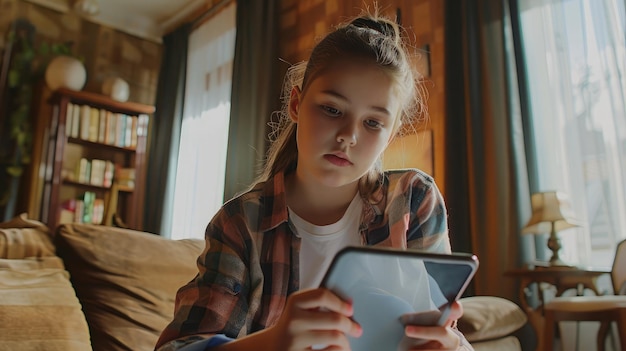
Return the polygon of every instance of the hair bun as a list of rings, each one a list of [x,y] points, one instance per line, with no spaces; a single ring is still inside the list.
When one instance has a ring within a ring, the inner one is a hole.
[[[390,37],[395,38],[397,34],[396,28],[394,26],[391,22],[364,17],[360,17],[353,20],[350,24],[360,28],[365,28],[374,30],[386,36]]]

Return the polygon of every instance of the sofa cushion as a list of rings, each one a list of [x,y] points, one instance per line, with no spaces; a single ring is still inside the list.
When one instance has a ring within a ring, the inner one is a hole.
[[[170,240],[156,235],[125,229],[94,225],[64,224],[58,228],[55,239],[58,255],[63,258],[89,325],[94,350],[153,350],[160,333],[173,317],[175,295],[178,289],[193,278],[197,272],[196,259],[204,247],[204,240]]]
[[[474,351],[504,351],[502,350],[511,351],[522,351],[522,346],[519,341],[515,336],[507,336],[507,337],[491,340],[480,342],[472,343],[472,347],[474,348]]]
[[[42,257],[25,259],[0,259],[0,350],[25,350],[78,351],[91,350],[91,345],[88,327],[79,302],[70,283],[68,275],[63,266],[61,259],[57,257]]]
[[[460,299],[464,311],[463,315],[458,321],[458,328],[470,342],[500,338],[511,334],[524,326],[527,321],[527,316],[518,305],[504,298],[493,296],[474,296]]]
[[[6,222],[0,223],[0,258],[7,259],[21,259],[29,257],[40,257],[55,256],[54,247],[48,233],[48,229],[43,223],[33,220],[29,220],[26,216],[26,214],[22,214]]]

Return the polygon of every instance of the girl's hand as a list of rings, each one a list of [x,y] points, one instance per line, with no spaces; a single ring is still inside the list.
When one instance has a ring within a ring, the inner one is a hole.
[[[453,323],[463,315],[463,310],[461,304],[455,301],[451,306],[450,314],[446,323],[444,326],[429,326],[407,325],[405,328],[405,333],[407,337],[414,339],[426,340],[427,341],[410,350],[446,350],[455,351],[459,349],[461,344],[460,336],[452,330]]]
[[[359,337],[362,333],[361,326],[349,318],[353,315],[353,309],[351,303],[342,300],[328,289],[318,288],[319,289],[304,290],[294,293],[288,297],[286,305],[278,322],[271,329],[272,339],[276,342],[277,350],[291,351],[310,350],[351,350],[346,336]]]

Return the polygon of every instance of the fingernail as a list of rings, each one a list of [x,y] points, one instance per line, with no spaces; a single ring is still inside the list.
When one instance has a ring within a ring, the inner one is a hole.
[[[346,313],[349,315],[347,316],[352,316],[354,312],[354,309],[352,303],[348,303]]]

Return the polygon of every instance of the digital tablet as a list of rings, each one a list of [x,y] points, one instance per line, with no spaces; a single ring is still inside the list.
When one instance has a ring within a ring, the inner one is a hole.
[[[475,255],[462,253],[438,254],[419,251],[369,247],[347,247],[339,252],[334,258],[320,285],[330,289],[343,299],[352,301],[354,310],[353,319],[363,327],[363,334],[358,338],[349,337],[351,348],[359,351],[404,350],[421,342],[404,337],[404,326],[409,324],[424,325],[443,325],[448,317],[451,303],[460,298],[474,275],[478,267],[478,260]]]

